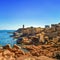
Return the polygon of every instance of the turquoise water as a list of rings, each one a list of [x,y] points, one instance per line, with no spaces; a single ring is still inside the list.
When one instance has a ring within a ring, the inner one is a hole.
[[[12,37],[9,36],[13,34],[9,33],[10,32],[14,32],[16,30],[0,30],[0,45],[2,46],[6,46],[4,45],[10,44],[12,46],[17,43],[16,42]]]

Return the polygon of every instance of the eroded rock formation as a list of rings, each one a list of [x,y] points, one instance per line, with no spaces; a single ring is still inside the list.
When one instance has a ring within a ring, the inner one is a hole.
[[[56,59],[60,59],[59,57],[60,57],[60,53],[59,53],[60,51],[59,48],[54,48],[51,46],[48,45],[48,46],[44,46],[44,45],[43,46],[35,46],[36,45],[24,46],[25,49],[29,50],[28,52],[24,52],[24,50],[21,49],[22,48],[16,45],[15,45],[11,48],[9,45],[5,46],[2,49],[0,49],[0,60],[56,60]],[[8,48],[7,46],[9,46]],[[59,51],[59,52],[56,51]],[[59,55],[58,54],[59,54]]]

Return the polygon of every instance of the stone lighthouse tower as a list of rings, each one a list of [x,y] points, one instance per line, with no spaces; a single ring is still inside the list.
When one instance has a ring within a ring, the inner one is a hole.
[[[25,26],[23,24],[22,29],[23,34],[24,34],[24,30]]]
[[[25,26],[23,24],[23,30]]]

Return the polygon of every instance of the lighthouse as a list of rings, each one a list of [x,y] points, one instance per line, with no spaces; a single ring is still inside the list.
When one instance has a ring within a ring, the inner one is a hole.
[[[23,24],[23,30],[25,26]]]

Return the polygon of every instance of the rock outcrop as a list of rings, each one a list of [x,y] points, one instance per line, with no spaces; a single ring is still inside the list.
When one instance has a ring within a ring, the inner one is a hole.
[[[50,46],[34,46],[34,45],[31,45],[31,46],[25,46],[25,49],[28,49],[29,50],[29,52],[24,52],[24,50],[21,49],[22,48],[16,45],[14,45],[13,47],[10,47],[9,45],[3,47],[3,49],[0,49],[0,60],[56,60],[56,59],[60,59],[59,57],[60,57],[60,55],[58,56],[59,52],[56,51],[56,50],[59,50],[59,49],[55,49],[53,48],[52,50],[49,50],[49,48],[51,48]],[[55,52],[54,54],[54,59],[52,53]],[[7,46],[9,46],[8,48]],[[55,51],[56,51],[56,52]]]
[[[14,45],[13,48],[8,48],[11,46],[6,46],[2,48],[4,49],[1,49],[1,52],[4,52],[6,49],[10,51],[8,51],[9,55],[12,51],[13,54],[10,54],[15,57],[12,59],[20,60],[53,60],[57,59],[60,60],[60,23],[58,24],[52,24],[51,27],[47,26],[44,27],[46,28],[39,28],[41,27],[37,28],[32,27],[26,28],[21,28],[19,29],[15,32],[14,33],[13,37],[16,38],[17,38],[17,40],[18,44],[22,44],[22,47],[18,47],[17,45]],[[24,49],[28,51],[26,53],[24,50]],[[5,54],[3,54],[2,59],[4,55]],[[1,56],[2,54],[3,53],[0,54]]]
[[[37,45],[37,43],[42,44],[51,44],[60,45],[60,23],[58,24],[51,24],[51,27],[48,27],[48,26],[44,28],[39,28],[41,27],[35,28],[36,27],[23,28],[18,29],[16,32],[15,31],[13,35],[15,39],[16,37],[17,39],[17,43],[22,44],[20,43],[29,44],[33,43],[31,44],[35,43],[33,44]],[[36,44],[34,40],[33,42],[34,38],[36,39],[36,37],[38,41],[39,40]]]

